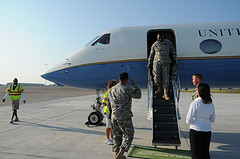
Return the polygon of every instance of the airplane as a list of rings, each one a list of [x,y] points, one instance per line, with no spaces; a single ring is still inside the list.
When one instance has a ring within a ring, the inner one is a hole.
[[[148,119],[152,119],[152,143],[155,147],[159,145],[173,145],[177,147],[181,144],[180,135],[180,131],[178,125],[178,121],[181,117],[179,111],[179,101],[181,88],[188,88],[193,87],[191,79],[193,74],[202,73],[204,82],[210,84],[211,88],[240,88],[240,22],[225,22],[223,23],[182,24],[172,25],[138,26],[134,27],[124,27],[111,30],[103,33],[95,38],[77,52],[51,68],[41,75],[44,79],[51,81],[59,85],[66,85],[76,87],[101,90],[106,88],[107,82],[113,79],[118,79],[120,73],[124,72],[128,72],[130,76],[140,88],[148,89]],[[171,101],[165,101],[158,95],[153,93],[156,88],[153,83],[151,75],[151,68],[147,69],[147,61],[152,45],[155,41],[158,33],[164,34],[166,38],[172,42],[176,48],[178,68],[176,80],[172,80],[172,88],[168,90],[172,92]],[[98,90],[95,104],[92,107],[94,111],[89,114],[87,125],[100,125],[103,119],[103,115],[101,111],[101,102]],[[173,124],[170,127],[169,123]]]
[[[146,89],[148,85],[147,59],[149,55],[152,44],[156,41],[157,33],[164,33],[169,40],[174,44],[177,52],[179,80],[182,88],[188,88],[193,87],[191,80],[193,74],[200,73],[203,75],[203,81],[210,84],[211,88],[239,88],[240,84],[240,22],[225,22],[221,23],[210,23],[188,24],[179,24],[163,25],[145,26],[125,27],[119,28],[104,32],[95,38],[77,52],[51,68],[41,75],[42,78],[53,82],[59,85],[66,85],[75,87],[100,90],[105,89],[108,81],[112,79],[118,79],[121,72],[128,72],[130,76],[140,88]]]

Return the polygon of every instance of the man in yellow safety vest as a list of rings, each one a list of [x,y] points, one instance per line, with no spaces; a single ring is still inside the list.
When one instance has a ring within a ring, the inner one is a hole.
[[[10,123],[16,122],[20,120],[19,119],[17,115],[17,111],[19,108],[19,99],[20,101],[22,95],[23,99],[23,103],[25,104],[26,102],[24,92],[24,90],[20,84],[18,84],[18,81],[16,77],[13,81],[13,84],[10,85],[6,91],[7,92],[3,100],[1,101],[4,102],[5,102],[5,99],[9,96],[10,101],[11,99],[12,110],[13,112],[12,117],[10,121]],[[13,119],[15,115],[15,120],[13,120]]]

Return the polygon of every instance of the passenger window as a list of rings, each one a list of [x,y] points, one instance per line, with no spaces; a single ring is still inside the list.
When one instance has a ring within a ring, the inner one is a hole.
[[[206,40],[205,40],[200,43],[200,47],[201,51],[202,51],[207,54],[214,54],[218,52],[222,49],[222,44],[218,41],[214,39],[208,39]]]
[[[101,45],[106,45],[110,43],[110,34],[105,34],[102,36],[96,41],[92,44],[92,46]]]

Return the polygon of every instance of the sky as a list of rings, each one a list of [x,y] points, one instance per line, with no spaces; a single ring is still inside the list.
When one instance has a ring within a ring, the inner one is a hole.
[[[105,31],[120,27],[166,24],[203,23],[213,22],[240,21],[240,14],[239,12],[240,0],[123,0],[119,1],[113,0],[0,0],[0,84],[5,84],[17,77],[20,83],[43,83],[47,82],[39,76],[46,70],[46,69],[63,60],[77,51],[95,37]]]

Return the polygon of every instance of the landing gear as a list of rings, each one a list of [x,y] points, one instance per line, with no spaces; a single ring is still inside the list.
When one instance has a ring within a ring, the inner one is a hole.
[[[103,109],[102,102],[99,91],[98,89],[96,92],[97,95],[95,103],[92,106],[91,104],[91,108],[94,110],[89,114],[88,119],[88,121],[84,124],[87,125],[95,125],[99,126],[103,125],[103,121],[102,123],[104,116],[102,112],[102,107]]]
[[[89,125],[99,125],[103,119],[103,118],[100,112],[96,111],[92,112],[91,112],[88,117],[88,121]]]

